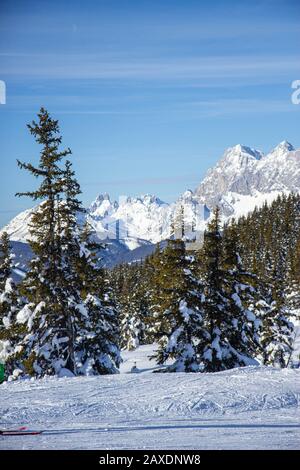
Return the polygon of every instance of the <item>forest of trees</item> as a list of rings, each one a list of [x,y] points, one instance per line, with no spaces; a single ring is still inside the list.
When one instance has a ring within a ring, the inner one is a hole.
[[[58,123],[42,107],[37,120],[27,126],[41,149],[38,165],[18,162],[19,167],[33,175],[40,183],[36,190],[18,194],[39,203],[30,223],[30,245],[34,255],[24,280],[17,286],[12,279],[13,259],[10,252],[10,240],[5,232],[0,241],[0,352],[5,364],[6,378],[15,379],[26,376],[41,377],[47,375],[92,375],[117,373],[121,359],[120,349],[134,349],[143,344],[159,343],[153,358],[160,371],[177,372],[215,372],[235,367],[260,364],[287,367],[293,365],[291,360],[294,338],[294,323],[300,303],[300,195],[279,196],[270,206],[265,205],[247,216],[222,226],[219,208],[215,208],[205,233],[202,247],[194,253],[187,249],[184,241],[173,237],[161,246],[157,245],[155,252],[144,260],[136,263],[119,265],[109,270],[100,267],[96,256],[101,250],[88,224],[81,226],[78,221],[78,213],[85,212],[79,199],[81,191],[72,167],[70,149],[61,150],[61,137]]]
[[[184,243],[180,240],[169,240],[166,248],[157,247],[156,251],[143,262],[117,266],[109,274],[121,319],[123,347],[133,348],[140,344],[159,342],[159,347],[156,357],[158,364],[163,364],[169,359],[174,359],[173,364],[163,370],[172,371],[214,371],[257,363],[282,367],[292,366],[291,357],[295,337],[294,322],[299,315],[300,297],[300,195],[279,196],[270,206],[265,205],[260,209],[225,226],[221,226],[219,210],[215,209],[213,217],[206,230],[202,247],[196,252],[187,251]]]

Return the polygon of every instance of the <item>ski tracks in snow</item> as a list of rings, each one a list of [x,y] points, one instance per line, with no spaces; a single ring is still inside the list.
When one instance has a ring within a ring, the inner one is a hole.
[[[213,374],[155,374],[149,373],[94,377],[56,378],[1,384],[0,389],[0,429],[25,425],[32,430],[43,430],[43,434],[39,436],[14,437],[0,438],[0,448],[42,448],[82,449],[179,448],[201,449],[240,448],[300,448],[300,370],[280,370],[272,368],[249,367]]]

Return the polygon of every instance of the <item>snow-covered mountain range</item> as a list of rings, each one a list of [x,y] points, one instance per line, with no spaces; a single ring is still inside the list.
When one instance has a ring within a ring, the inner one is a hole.
[[[147,195],[136,198],[120,198],[120,201],[111,201],[107,194],[98,196],[89,209],[89,219],[98,234],[107,234],[112,239],[117,232],[117,239],[123,240],[132,250],[144,240],[153,243],[163,240],[169,237],[178,219],[182,216],[186,228],[185,233],[192,231],[203,231],[209,217],[209,212],[216,204],[220,206],[224,220],[246,214],[257,206],[261,206],[265,201],[270,202],[283,192],[287,193],[300,191],[300,150],[296,150],[289,142],[283,141],[267,154],[255,149],[239,145],[227,149],[219,161],[207,174],[195,191],[188,190],[179,197],[177,201],[171,204],[167,204],[155,196]]]
[[[233,217],[238,217],[262,205],[265,201],[270,202],[283,192],[300,192],[300,149],[295,150],[289,142],[283,141],[267,154],[255,149],[240,145],[228,148],[215,166],[209,170],[201,183],[194,191],[188,190],[184,193],[173,203],[169,204],[162,201],[157,197],[149,194],[138,197],[120,197],[118,202],[111,200],[108,194],[100,194],[88,208],[86,216],[100,239],[109,241],[111,253],[115,264],[120,258],[124,261],[134,258],[134,252],[138,249],[139,257],[143,255],[143,247],[147,247],[145,253],[149,252],[149,247],[153,244],[168,238],[176,227],[181,226],[184,221],[185,236],[195,232],[203,232],[211,211],[216,204],[220,206],[224,220]],[[12,241],[25,243],[29,238],[28,224],[30,220],[33,209],[29,209],[16,216],[3,230],[7,231]]]
[[[196,190],[195,194],[199,202],[205,202],[209,208],[219,204],[225,217],[232,216],[236,217],[254,209],[255,205],[260,205],[266,200],[270,202],[281,192],[300,191],[300,149],[296,150],[289,142],[283,141],[266,155],[255,149],[239,145],[229,148],[214,168],[210,169],[205,177]]]
[[[167,239],[171,234],[175,226],[179,226],[179,219],[183,218],[187,230],[203,230],[205,227],[205,221],[209,215],[209,211],[204,204],[199,202],[192,191],[188,190],[173,204],[165,203],[155,196],[147,194],[136,198],[128,197],[120,197],[118,201],[111,201],[109,195],[106,194],[98,196],[91,205],[88,212],[88,217],[89,221],[100,237],[121,240],[129,247],[133,249],[140,245],[143,240],[154,243]]]

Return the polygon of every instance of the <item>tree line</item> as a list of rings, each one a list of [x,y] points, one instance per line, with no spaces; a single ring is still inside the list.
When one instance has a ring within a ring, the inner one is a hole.
[[[111,280],[121,318],[122,347],[131,349],[140,344],[158,342],[159,347],[155,357],[159,364],[174,361],[164,370],[189,371],[215,371],[258,363],[283,367],[290,365],[295,336],[294,322],[300,312],[300,196],[295,194],[279,196],[270,206],[266,205],[245,217],[241,217],[238,221],[232,220],[225,226],[221,224],[220,210],[216,208],[212,219],[206,228],[203,245],[197,252],[190,253],[182,240],[169,240],[166,248],[157,247],[156,251],[143,262],[115,267],[111,274]]]

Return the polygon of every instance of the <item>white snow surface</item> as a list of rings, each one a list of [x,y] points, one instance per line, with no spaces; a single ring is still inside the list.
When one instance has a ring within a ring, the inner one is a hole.
[[[73,378],[49,378],[6,383],[0,386],[0,428],[11,428],[24,425],[33,430],[44,430],[43,434],[35,436],[0,437],[0,449],[216,449],[300,449],[300,369],[280,369],[261,367],[247,367],[213,374],[189,373],[152,373],[155,364],[149,361],[148,356],[153,353],[153,346],[143,346],[135,351],[122,353],[124,361],[119,375]],[[137,373],[129,373],[136,361]]]
[[[32,208],[24,211],[19,214],[10,221],[0,232],[0,233],[7,232],[11,240],[23,242],[27,242],[30,239],[29,226],[32,216],[34,212],[34,208]]]

